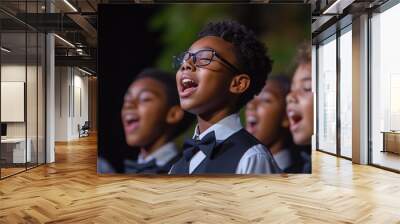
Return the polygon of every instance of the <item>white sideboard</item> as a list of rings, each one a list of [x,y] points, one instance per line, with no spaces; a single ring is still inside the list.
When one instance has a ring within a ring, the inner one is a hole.
[[[31,147],[32,149],[32,142],[30,138],[27,138],[26,142],[25,143],[25,138],[7,138],[5,139],[1,139],[2,151],[11,150],[12,150],[12,163],[20,163],[31,162],[32,158]],[[25,146],[27,142],[26,152],[25,150]],[[5,148],[2,147],[7,147]]]

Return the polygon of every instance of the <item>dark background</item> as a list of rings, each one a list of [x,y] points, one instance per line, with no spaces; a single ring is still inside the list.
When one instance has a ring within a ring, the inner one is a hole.
[[[122,166],[121,161],[126,157],[137,157],[137,150],[132,150],[125,142],[123,130],[120,115],[124,94],[130,83],[137,73],[144,68],[151,66],[161,47],[158,36],[161,34],[154,32],[148,32],[147,28],[147,24],[143,22],[151,17],[157,10],[155,7],[142,5],[129,6],[121,5],[99,5],[98,30],[98,62],[99,76],[98,80],[99,84],[99,115],[98,138],[98,155],[108,160],[114,167],[117,171],[122,172]]]
[[[122,172],[122,160],[127,157],[136,158],[138,151],[126,146],[120,115],[124,95],[133,78],[143,69],[147,67],[157,67],[175,73],[172,68],[172,56],[186,50],[196,38],[196,34],[210,21],[218,21],[224,19],[233,19],[252,29],[267,46],[270,55],[274,62],[272,74],[286,74],[291,75],[293,58],[296,52],[296,47],[305,40],[310,40],[311,13],[308,5],[226,4],[133,4],[129,5],[99,5],[98,26],[98,62],[99,102],[98,155],[108,160],[118,172]]]

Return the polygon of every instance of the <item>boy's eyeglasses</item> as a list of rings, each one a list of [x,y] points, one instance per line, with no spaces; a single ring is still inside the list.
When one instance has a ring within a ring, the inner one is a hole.
[[[196,67],[203,67],[209,65],[214,59],[214,57],[218,58],[221,61],[231,70],[236,73],[239,73],[239,69],[238,69],[233,65],[223,58],[213,49],[203,49],[194,53],[188,52],[189,51],[184,52],[178,56],[174,56],[174,67],[175,69],[179,69],[183,63],[191,59]]]

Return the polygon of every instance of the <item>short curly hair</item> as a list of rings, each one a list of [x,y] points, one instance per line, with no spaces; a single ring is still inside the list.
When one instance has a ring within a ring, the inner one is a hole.
[[[311,43],[308,41],[304,41],[298,46],[297,50],[297,54],[295,58],[295,62],[296,66],[307,64],[311,63],[312,58],[311,60],[312,55],[311,50]]]
[[[241,72],[249,75],[251,80],[249,88],[239,97],[239,101],[235,110],[238,111],[242,107],[261,91],[272,69],[272,61],[268,55],[266,46],[258,40],[254,32],[237,22],[229,20],[229,21],[210,22],[199,32],[198,37],[201,38],[208,36],[214,36],[219,37],[234,45],[234,52],[239,64],[239,69]]]

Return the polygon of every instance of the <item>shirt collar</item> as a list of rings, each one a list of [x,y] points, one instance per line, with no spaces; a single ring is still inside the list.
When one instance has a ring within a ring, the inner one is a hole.
[[[290,150],[288,149],[283,149],[272,156],[274,157],[274,158],[278,166],[283,170],[287,169],[291,164],[292,163],[291,159]]]
[[[141,153],[139,154],[137,162],[139,164],[141,164],[149,162],[154,159],[156,160],[156,165],[159,166],[163,166],[166,164],[173,158],[178,154],[178,151],[175,144],[172,142],[168,142],[150,154],[149,154],[145,159],[143,154]]]
[[[203,132],[203,133],[199,134],[198,125],[196,126],[195,131],[193,138],[201,140],[204,136],[213,131],[214,131],[216,140],[218,141],[222,141],[226,139],[244,127],[241,124],[240,118],[238,114],[235,113],[224,118],[213,125]]]

